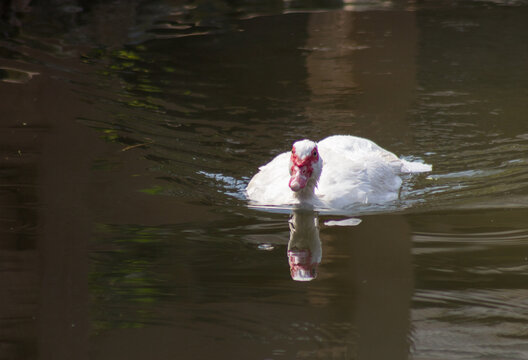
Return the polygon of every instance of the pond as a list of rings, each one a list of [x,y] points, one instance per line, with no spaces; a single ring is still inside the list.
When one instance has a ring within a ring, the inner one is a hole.
[[[434,359],[528,359],[528,21],[527,1],[328,1],[173,1],[9,1],[2,9],[0,48],[0,231],[0,359]],[[296,211],[286,208],[255,208],[246,200],[244,189],[258,168],[302,138],[318,140],[334,134],[350,134],[367,138],[405,159],[433,164],[432,172],[406,176],[398,199],[386,204],[356,205],[346,213]],[[299,238],[294,229],[303,228],[307,235]]]

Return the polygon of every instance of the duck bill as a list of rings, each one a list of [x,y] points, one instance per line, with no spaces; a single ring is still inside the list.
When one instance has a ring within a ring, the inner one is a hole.
[[[304,188],[305,188],[308,181],[308,177],[307,176],[303,174],[303,167],[299,167],[294,165],[292,168],[289,184],[290,189],[295,192],[299,191]]]

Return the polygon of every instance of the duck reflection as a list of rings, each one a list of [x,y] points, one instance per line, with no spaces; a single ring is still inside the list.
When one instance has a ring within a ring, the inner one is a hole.
[[[317,213],[309,210],[294,210],[289,222],[290,232],[290,238],[288,244],[288,249],[287,253],[290,269],[292,279],[298,281],[311,281],[317,277],[317,269],[322,257],[322,248],[319,233],[319,226]]]
[[[312,210],[304,209],[294,209],[289,221],[290,233],[287,255],[292,279],[296,281],[311,281],[317,277],[318,266],[321,262],[322,256],[322,247],[319,232],[319,224],[318,213]],[[324,223],[325,226],[355,226],[360,224],[362,220],[355,218],[349,218],[341,220],[331,220]]]

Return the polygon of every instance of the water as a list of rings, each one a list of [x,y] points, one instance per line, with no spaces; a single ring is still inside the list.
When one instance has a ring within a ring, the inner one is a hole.
[[[0,46],[0,230],[0,359],[201,359],[211,357],[233,359],[528,359],[528,226],[528,126],[528,69],[527,26],[528,4],[522,1],[436,2],[195,2],[161,1],[155,2],[52,2],[12,3],[14,11],[3,10]],[[257,168],[304,136],[316,140],[342,132],[368,138],[402,157],[433,164],[432,173],[406,177],[399,201],[381,206],[359,206],[346,214],[313,213],[291,214],[291,209],[256,209],[248,206],[242,191]],[[292,279],[296,269],[314,280],[301,282]],[[292,227],[307,234],[300,239],[290,234]]]

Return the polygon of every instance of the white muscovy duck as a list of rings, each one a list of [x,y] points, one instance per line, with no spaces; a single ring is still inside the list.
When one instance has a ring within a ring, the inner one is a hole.
[[[248,199],[255,205],[295,205],[333,209],[345,209],[356,203],[382,203],[397,199],[402,182],[399,174],[431,171],[432,166],[424,163],[407,161],[382,148],[373,142],[363,138],[345,135],[334,135],[316,143],[309,140],[302,140],[294,143],[291,151],[280,154],[267,164],[259,168],[259,172],[250,181],[246,189]]]

